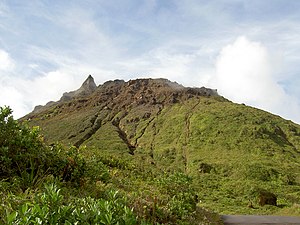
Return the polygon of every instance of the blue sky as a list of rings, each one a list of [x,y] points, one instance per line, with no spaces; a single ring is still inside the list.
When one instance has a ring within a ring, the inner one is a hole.
[[[300,1],[294,0],[133,0],[87,0],[83,1],[51,0],[0,0],[0,105],[8,105],[12,107],[15,117],[20,117],[32,111],[35,105],[45,104],[49,101],[59,99],[64,92],[77,89],[89,74],[93,75],[97,84],[114,79],[122,79],[126,80],[144,77],[164,77],[187,86],[204,86],[218,89],[219,93],[232,101],[257,107],[300,123],[300,34]]]

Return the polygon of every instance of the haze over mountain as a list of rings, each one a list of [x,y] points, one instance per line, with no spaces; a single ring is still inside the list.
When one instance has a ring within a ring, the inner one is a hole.
[[[60,100],[38,107],[21,120],[27,120],[30,125],[40,127],[47,143],[51,144],[58,141],[64,144],[87,148],[87,154],[107,154],[111,156],[118,156],[146,167],[158,168],[168,172],[182,172],[191,176],[195,179],[194,184],[204,207],[216,210],[221,213],[282,214],[299,215],[299,209],[297,204],[300,200],[300,126],[264,111],[241,104],[233,103],[218,94],[216,90],[203,87],[199,88],[189,88],[165,79],[139,79],[126,81],[120,80],[108,81],[96,87],[93,79],[90,75],[78,90],[64,94]],[[270,203],[274,206],[265,211],[264,207],[255,206],[257,201],[257,193],[264,193],[270,191],[272,196],[276,196],[277,203]],[[249,212],[248,204],[250,200],[253,204],[253,210]],[[282,208],[275,206],[277,204],[285,204]]]

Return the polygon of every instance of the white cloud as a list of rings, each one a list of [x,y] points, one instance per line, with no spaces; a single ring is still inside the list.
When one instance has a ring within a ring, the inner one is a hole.
[[[13,69],[14,67],[14,63],[10,56],[9,55],[6,51],[0,49],[0,72],[1,70],[4,71],[9,71]]]
[[[170,50],[168,49],[155,49],[157,50],[151,52],[148,56],[148,62],[150,62],[150,65],[148,65],[149,72],[148,72],[151,77],[157,77],[155,78],[163,77],[168,78],[168,79],[180,82],[184,84],[186,80],[186,76],[188,73],[189,69],[189,65],[193,62],[194,56],[192,55],[187,54],[170,52]]]
[[[234,102],[243,103],[269,111],[276,114],[279,114],[288,119],[291,119],[299,123],[300,121],[300,106],[294,98],[288,95],[278,83],[278,77],[273,69],[272,63],[274,61],[266,48],[260,43],[251,41],[244,37],[238,37],[234,43],[223,48],[218,57],[216,63],[216,71],[210,82],[213,86],[218,88],[219,93]]]
[[[31,111],[35,105],[45,104],[51,100],[59,100],[63,92],[72,88],[74,83],[74,79],[71,75],[58,71],[48,73],[44,76],[37,77],[32,80],[25,79],[20,77],[14,77],[7,75],[3,76],[0,83],[1,95],[0,102],[0,106],[6,105],[11,107],[13,109],[13,113],[16,118],[23,116]]]
[[[159,47],[150,51],[143,55],[139,57],[121,61],[116,64],[116,68],[120,71],[126,74],[132,79],[141,78],[141,77],[146,78],[166,78],[172,81],[175,81],[182,84],[186,86],[197,86],[203,78],[198,76],[200,71],[206,70],[208,68],[199,68],[199,63],[198,63],[201,59],[202,55],[199,55],[198,52],[185,52],[177,51],[173,43],[168,45]]]
[[[6,86],[2,84],[0,84],[1,92],[0,105],[1,107],[6,106],[8,106],[12,108],[13,109],[13,113],[15,117],[21,117],[19,116],[24,115],[26,115],[21,113],[26,113],[23,109],[27,107],[24,105],[22,93],[15,87],[10,86]]]

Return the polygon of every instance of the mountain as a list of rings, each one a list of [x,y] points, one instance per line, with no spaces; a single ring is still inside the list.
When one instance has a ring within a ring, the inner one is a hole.
[[[89,151],[125,158],[145,167],[156,168],[168,173],[180,172],[188,174],[194,178],[194,186],[198,191],[199,205],[209,208],[220,213],[281,214],[300,215],[300,126],[264,111],[241,104],[235,104],[219,95],[216,90],[203,87],[199,88],[185,87],[177,83],[164,79],[140,79],[127,81],[119,80],[109,81],[97,87],[90,75],[78,90],[64,94],[58,102],[51,102],[44,106],[40,106],[21,120],[27,120],[31,126],[40,126],[46,140],[49,144],[59,141],[66,145],[73,145],[77,147],[85,146]],[[271,204],[263,207],[258,205],[262,200],[261,193],[267,193],[272,196],[276,196],[276,204]]]

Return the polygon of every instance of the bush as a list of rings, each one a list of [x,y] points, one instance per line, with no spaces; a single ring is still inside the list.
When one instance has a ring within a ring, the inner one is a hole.
[[[41,181],[47,174],[51,174],[56,177],[60,177],[63,181],[70,181],[78,185],[79,185],[85,173],[86,167],[86,163],[82,156],[77,148],[71,146],[67,151],[61,144],[52,144],[51,146],[47,146],[44,142],[43,137],[40,135],[38,126],[31,128],[25,124],[22,124],[12,118],[12,110],[8,107],[0,107],[0,179],[5,179],[11,182],[18,183],[20,187],[23,191],[30,187],[34,187],[42,182]]]
[[[244,177],[244,178],[254,180],[262,181],[266,181],[277,180],[277,179],[279,175],[278,171],[277,171],[272,167],[267,166],[261,163],[255,162],[256,163],[246,164],[244,170],[242,170]]]
[[[138,224],[138,221],[132,210],[126,206],[126,202],[124,198],[119,195],[117,191],[108,191],[107,195],[108,199],[99,199],[97,200],[89,197],[83,198],[66,199],[61,193],[61,191],[55,184],[47,184],[45,188],[44,192],[35,194],[33,199],[28,199],[19,206],[15,208],[11,207],[6,208],[5,216],[3,214],[1,223],[9,225],[16,224],[69,224],[67,225],[76,224],[112,224]]]
[[[189,215],[196,210],[196,205],[198,201],[198,197],[192,185],[192,178],[187,175],[183,173],[175,173],[173,174],[167,174],[163,176],[156,181],[162,193],[168,195],[168,200],[167,207],[170,211],[172,215],[176,216],[179,219],[183,218],[188,215]]]
[[[4,108],[0,107],[0,174],[1,178],[10,178],[16,175],[21,176],[34,176],[42,170],[47,168],[43,168],[43,167],[47,161],[46,146],[44,145],[42,136],[39,135],[39,128],[35,127],[31,129],[28,126],[19,124],[18,122],[14,120],[11,114],[12,110],[7,107]]]

